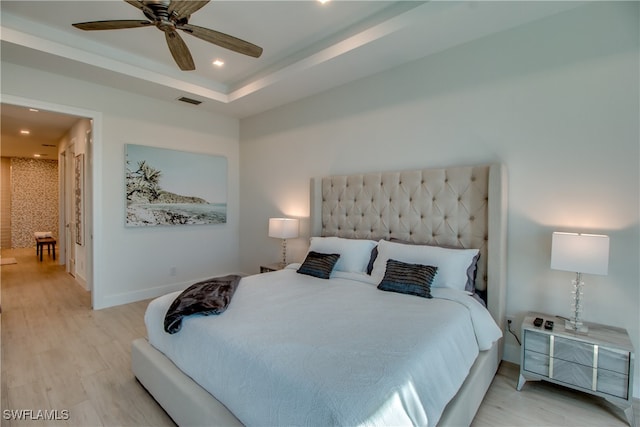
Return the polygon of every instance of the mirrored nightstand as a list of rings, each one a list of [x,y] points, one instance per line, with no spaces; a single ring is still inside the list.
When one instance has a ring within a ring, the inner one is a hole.
[[[532,380],[544,380],[602,397],[623,410],[629,424],[634,427],[635,423],[632,404],[634,350],[628,334],[625,329],[588,322],[588,333],[578,333],[564,327],[564,321],[549,314],[537,313],[530,313],[524,319],[522,327],[521,367],[517,390],[521,390],[525,383]],[[549,320],[554,322],[552,329],[545,329],[544,324]],[[534,326],[534,320],[538,317],[544,320],[540,326]]]

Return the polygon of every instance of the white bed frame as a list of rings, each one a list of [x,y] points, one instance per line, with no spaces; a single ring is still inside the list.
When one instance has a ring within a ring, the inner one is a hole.
[[[457,167],[334,177],[312,180],[312,235],[333,235],[356,238],[394,238],[421,243],[434,243],[482,249],[477,283],[478,288],[487,290],[488,297],[487,306],[497,324],[504,330],[506,298],[506,259],[507,179],[505,166],[498,164],[482,166]],[[179,426],[241,426],[240,421],[220,402],[180,370],[163,354],[150,345],[144,337],[132,342],[132,369],[139,381]],[[450,401],[439,421],[437,426],[463,426],[471,423],[495,375],[502,357],[502,340],[498,340],[491,349],[480,353],[469,374],[456,396]],[[422,219],[434,217],[436,221],[427,223]]]

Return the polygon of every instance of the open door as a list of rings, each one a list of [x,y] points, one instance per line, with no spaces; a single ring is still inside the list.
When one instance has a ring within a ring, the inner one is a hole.
[[[76,228],[75,225],[73,205],[74,185],[74,163],[75,154],[74,150],[75,144],[75,137],[66,149],[62,153],[64,160],[63,164],[64,170],[62,176],[64,181],[63,186],[63,206],[64,240],[65,256],[64,256],[66,272],[75,277],[76,275],[75,232]]]
[[[86,166],[84,199],[84,209],[85,245],[87,246],[86,255],[86,274],[87,278],[93,277],[93,252],[91,249],[93,246],[93,210],[91,201],[93,200],[93,121],[92,119],[90,128],[86,133],[85,155]],[[93,293],[93,280],[87,280],[87,289]]]

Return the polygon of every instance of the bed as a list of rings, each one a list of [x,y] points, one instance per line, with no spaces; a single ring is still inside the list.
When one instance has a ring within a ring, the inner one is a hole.
[[[132,369],[139,381],[179,425],[440,425],[470,425],[502,358],[502,339],[506,294],[506,171],[501,164],[336,176],[311,180],[312,237],[310,250],[303,264],[294,264],[281,271],[244,277],[227,311],[217,318],[196,316],[187,320],[182,330],[172,336],[163,332],[161,318],[177,292],[152,301],[145,316],[149,337],[135,340],[132,345]],[[469,257],[474,249],[478,255],[474,285],[478,292],[445,286],[449,262],[439,265],[429,299],[397,292],[381,292],[375,284],[392,281],[391,264],[406,268],[414,253],[439,254],[440,249]],[[342,252],[342,266],[331,271],[330,280],[298,272],[307,266],[312,250],[327,248],[358,247],[358,251]],[[350,255],[366,252],[377,254],[362,273],[363,258]],[[470,296],[472,292],[485,298],[487,309]],[[433,346],[441,349],[443,353],[431,354]],[[426,364],[438,367],[428,374]],[[206,344],[214,347],[204,352],[200,351]],[[206,354],[199,359],[191,359],[198,353]],[[415,327],[431,323],[431,328]],[[216,345],[226,339],[226,346]]]

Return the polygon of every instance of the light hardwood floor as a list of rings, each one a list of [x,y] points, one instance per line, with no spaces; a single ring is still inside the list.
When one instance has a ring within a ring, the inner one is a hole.
[[[1,266],[1,386],[2,426],[53,425],[92,426],[174,426],[172,421],[134,378],[130,366],[130,344],[133,339],[146,335],[143,316],[148,300],[97,311],[90,310],[90,295],[46,255],[42,263],[36,260],[35,249],[2,250],[2,257],[16,257],[18,264]],[[493,426],[627,426],[621,411],[600,399],[546,383],[527,383],[521,393],[515,390],[519,367],[509,363],[503,363],[472,425],[476,427]],[[51,410],[68,411],[69,419],[51,422],[6,420],[4,411],[14,409]],[[635,402],[636,420],[640,416],[639,405]]]
[[[43,262],[36,261],[35,249],[2,250],[2,257],[14,256],[19,264],[1,266],[2,348],[2,426],[26,425],[121,426],[173,426],[172,421],[133,377],[130,366],[130,346],[132,339],[146,335],[142,316],[148,302],[141,302],[95,311],[90,308],[91,300],[89,294],[45,254]],[[54,422],[5,420],[4,409],[69,410],[69,419]]]

